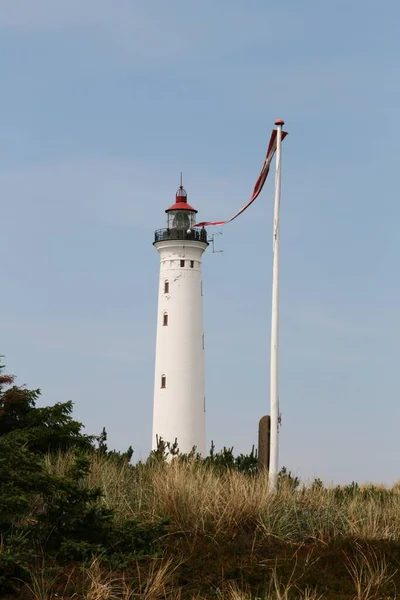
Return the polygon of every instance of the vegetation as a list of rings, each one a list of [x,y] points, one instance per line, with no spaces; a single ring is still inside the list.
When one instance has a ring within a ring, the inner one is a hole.
[[[0,371],[0,597],[45,600],[58,598],[95,600],[144,598],[150,600],[164,598],[214,598],[218,600],[265,599],[350,599],[367,600],[396,598],[396,590],[400,584],[400,488],[394,487],[349,485],[326,488],[319,479],[306,486],[284,468],[280,474],[277,494],[268,492],[266,476],[257,472],[257,457],[254,450],[248,455],[235,456],[231,447],[217,453],[213,445],[208,457],[202,458],[194,451],[188,455],[181,455],[176,444],[163,444],[143,463],[131,464],[132,448],[120,453],[108,450],[106,430],[96,437],[84,434],[82,424],[73,420],[71,402],[43,408],[36,406],[41,391],[16,386],[13,378]]]

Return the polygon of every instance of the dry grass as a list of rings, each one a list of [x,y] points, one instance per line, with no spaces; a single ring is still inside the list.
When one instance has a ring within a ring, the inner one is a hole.
[[[169,465],[158,465],[131,470],[125,465],[118,465],[96,458],[94,462],[90,483],[103,487],[106,505],[115,510],[121,517],[134,516],[151,520],[170,515],[175,530],[217,536],[221,533],[229,534],[242,528],[259,526],[265,535],[293,541],[308,539],[326,542],[333,539],[348,536],[364,539],[400,540],[400,494],[398,488],[390,494],[381,496],[374,491],[338,499],[333,489],[308,489],[303,493],[294,491],[288,487],[281,489],[277,495],[269,494],[266,477],[249,477],[237,472],[220,474],[195,464],[185,465],[177,461]]]
[[[35,600],[52,600],[54,597],[53,591],[60,575],[59,572],[55,574],[51,575],[43,568],[31,572],[31,583],[25,583],[27,590],[31,593],[31,597]]]
[[[95,561],[86,574],[86,595],[81,597],[90,600],[138,599],[189,598],[201,600],[194,592],[188,596],[187,588],[174,587],[174,576],[183,552],[191,564],[184,573],[201,568],[203,560],[195,557],[201,551],[210,563],[221,560],[221,592],[213,592],[222,600],[250,600],[255,597],[254,586],[246,590],[246,585],[239,577],[229,584],[222,582],[226,559],[217,557],[226,550],[229,559],[239,551],[234,540],[241,538],[240,552],[247,552],[247,566],[249,574],[255,563],[258,570],[265,571],[265,580],[270,582],[268,591],[257,597],[261,600],[319,600],[333,595],[320,595],[318,575],[302,583],[298,572],[317,570],[323,561],[323,550],[335,544],[352,543],[345,557],[341,549],[337,550],[334,560],[340,562],[342,573],[337,576],[347,578],[348,591],[344,597],[358,600],[389,599],[387,593],[396,579],[396,570],[388,566],[384,555],[374,550],[373,544],[400,544],[400,485],[389,490],[381,486],[368,485],[355,492],[310,485],[295,491],[288,485],[282,486],[276,494],[269,493],[265,476],[248,476],[235,471],[222,473],[194,462],[186,464],[174,459],[170,464],[137,465],[133,468],[122,462],[94,455],[88,480],[85,484],[103,489],[105,506],[114,509],[117,519],[138,518],[142,521],[153,522],[167,516],[171,519],[169,549],[172,558],[154,562],[143,572],[137,565],[136,584],[104,572]],[[302,556],[300,567],[283,549],[280,565],[268,554],[262,555],[267,544],[283,544],[294,554],[307,547],[318,548],[316,555]],[[58,474],[65,473],[73,458],[69,454],[46,459],[48,470]],[[42,581],[33,597],[39,600],[50,600],[51,596]],[[281,572],[282,560],[292,561],[293,573]],[[326,558],[322,579],[330,571]],[[364,549],[367,542],[371,544],[371,550]],[[197,574],[200,588],[202,576]],[[201,592],[203,600],[209,596]],[[357,546],[351,540],[363,543]]]
[[[174,587],[174,576],[179,564],[170,559],[153,560],[145,576],[140,565],[136,563],[136,574],[135,583],[129,582],[121,575],[117,576],[104,570],[97,559],[84,571],[83,584],[80,589],[72,594],[63,593],[56,585],[59,575],[54,576],[38,572],[33,573],[32,584],[26,586],[30,600],[182,600],[182,587]],[[393,580],[395,573],[390,571],[383,557],[377,555],[372,547],[368,553],[360,545],[354,558],[346,557],[348,571],[354,584],[354,600],[394,600],[398,597],[393,584],[393,593],[390,597],[382,592]],[[309,587],[302,588],[301,583],[302,576],[296,576],[294,569],[286,582],[282,581],[275,567],[271,573],[269,589],[262,595],[252,593],[233,582],[223,586],[223,591],[217,590],[211,595],[218,600],[323,600],[328,597]],[[207,600],[210,596],[191,595],[190,600]]]
[[[347,569],[353,581],[356,591],[356,600],[374,600],[377,598],[382,598],[381,590],[388,587],[392,582],[398,570],[390,571],[385,559],[377,553],[373,547],[369,547],[368,551],[357,543],[355,558],[347,557]],[[396,597],[396,592],[393,596]]]
[[[73,570],[65,579],[61,568],[55,566],[50,569],[42,560],[42,565],[37,565],[30,573],[31,579],[30,583],[25,583],[25,590],[32,600],[56,600],[64,597],[64,593],[60,592],[60,587],[66,592],[73,574]],[[65,597],[71,598],[71,595],[65,596]]]
[[[168,559],[153,560],[145,575],[142,572],[142,567],[136,564],[136,572],[135,583],[128,582],[124,576],[112,574],[101,567],[99,562],[96,558],[88,568],[84,569],[83,582],[79,590],[71,594],[61,590],[57,583],[60,577],[60,572],[54,577],[45,570],[32,572],[32,584],[26,584],[26,588],[32,600],[54,600],[58,599],[95,600],[159,600],[165,598],[176,600],[180,600],[180,591],[173,588],[172,582],[174,574],[179,565]],[[68,586],[64,584],[65,591]]]
[[[95,455],[92,460],[92,467],[88,482],[90,486],[98,486],[103,488],[105,505],[114,510],[119,519],[134,517],[150,521],[169,516],[172,521],[172,529],[176,531],[217,536],[223,533],[229,535],[244,528],[257,528],[263,535],[289,541],[313,540],[325,543],[346,537],[368,540],[381,540],[400,541],[400,486],[394,486],[392,490],[374,486],[366,486],[357,494],[339,498],[333,488],[308,488],[301,491],[293,491],[288,485],[275,494],[269,494],[266,476],[250,477],[237,472],[221,474],[195,463],[185,464],[175,460],[170,464],[140,465],[133,469],[126,464]],[[64,474],[72,459],[69,454],[46,459],[49,470],[59,474]]]
[[[173,589],[172,580],[175,572],[179,565],[173,563],[172,559],[163,559],[161,560],[153,560],[151,566],[146,572],[146,576],[144,577],[138,564],[136,565],[137,575],[135,584],[129,583],[122,577],[115,577],[111,574],[105,572],[100,566],[97,560],[94,560],[89,568],[85,572],[87,580],[89,583],[85,596],[85,600],[131,600],[135,599],[146,600],[159,600],[165,598],[172,600],[179,600],[181,591]]]
[[[270,588],[266,595],[254,597],[250,592],[242,589],[235,583],[228,585],[222,594],[219,595],[219,600],[323,600],[323,596],[318,594],[315,590],[311,590],[307,588],[304,590],[299,589],[292,580],[288,584],[283,584],[275,572],[273,572]]]

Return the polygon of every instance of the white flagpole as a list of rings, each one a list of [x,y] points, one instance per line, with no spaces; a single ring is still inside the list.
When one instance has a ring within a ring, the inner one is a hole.
[[[279,401],[278,374],[278,345],[279,323],[279,223],[280,201],[281,177],[281,149],[283,120],[278,120],[274,123],[277,127],[276,165],[275,184],[274,213],[273,234],[273,265],[272,288],[272,304],[271,337],[270,376],[270,449],[269,480],[268,482],[270,491],[275,491],[277,487],[277,479],[279,464],[279,426],[280,422]]]

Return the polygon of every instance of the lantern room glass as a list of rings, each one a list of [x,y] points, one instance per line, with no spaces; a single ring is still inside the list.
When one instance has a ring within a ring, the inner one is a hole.
[[[167,225],[169,229],[180,229],[187,230],[194,226],[196,222],[196,214],[194,211],[184,210],[173,210],[168,213],[168,223]]]

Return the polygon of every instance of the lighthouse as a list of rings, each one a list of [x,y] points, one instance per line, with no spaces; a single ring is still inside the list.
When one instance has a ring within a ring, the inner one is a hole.
[[[180,452],[189,453],[195,445],[197,452],[205,454],[205,395],[202,256],[208,245],[206,229],[194,229],[197,210],[188,203],[187,193],[181,184],[176,194],[175,203],[166,209],[167,219],[167,227],[156,231],[154,245],[160,257],[154,391],[152,448],[156,450],[159,439],[172,443],[177,441]]]

